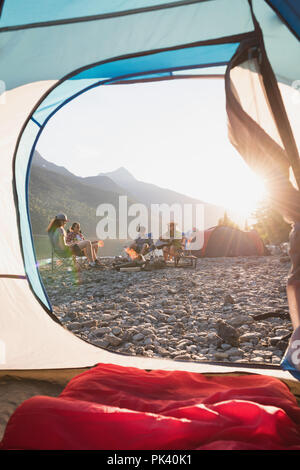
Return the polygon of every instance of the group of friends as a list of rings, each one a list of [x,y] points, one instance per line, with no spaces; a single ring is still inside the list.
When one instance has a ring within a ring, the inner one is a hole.
[[[97,267],[102,265],[98,257],[99,240],[91,241],[85,238],[81,231],[80,223],[75,221],[67,232],[65,227],[69,220],[65,214],[57,214],[51,221],[47,229],[48,234],[51,239],[52,244],[55,248],[55,252],[62,258],[74,256],[86,256],[91,267]],[[146,234],[145,227],[138,226],[138,236],[130,246],[129,248],[135,252],[138,256],[142,256],[155,249],[162,249],[164,260],[167,261],[176,257],[179,251],[183,249],[187,240],[185,235],[177,230],[175,222],[170,222],[168,231],[154,244],[150,234]]]
[[[140,226],[138,227],[139,235],[130,246],[129,248],[135,252],[140,255],[144,255],[155,249],[161,249],[163,253],[164,261],[168,261],[173,259],[185,248],[188,241],[190,241],[190,237],[176,229],[176,222],[170,222],[168,225],[168,231],[163,235],[159,239],[155,244],[152,239],[150,234],[146,234],[146,228]],[[193,232],[197,231],[193,228]]]

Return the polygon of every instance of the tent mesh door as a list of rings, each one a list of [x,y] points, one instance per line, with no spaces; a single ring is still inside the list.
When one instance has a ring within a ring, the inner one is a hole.
[[[227,69],[225,78],[226,104],[228,120],[229,138],[231,142],[249,166],[253,170],[263,178],[269,191],[273,206],[277,210],[290,222],[300,221],[300,193],[290,181],[291,167],[300,182],[299,157],[289,121],[276,80],[261,45],[249,41],[242,43]]]

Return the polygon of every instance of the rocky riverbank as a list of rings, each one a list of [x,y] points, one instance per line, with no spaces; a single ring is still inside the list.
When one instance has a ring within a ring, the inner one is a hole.
[[[65,269],[52,272],[49,266],[40,267],[40,271],[55,314],[66,328],[89,342],[112,351],[150,357],[160,357],[191,361],[205,361],[279,364],[286,348],[289,335],[292,331],[288,310],[285,286],[290,264],[288,257],[269,256],[261,257],[200,259],[196,269],[168,267],[151,271],[129,272],[119,272],[113,269],[110,260],[106,261],[106,269],[87,269],[76,275]]]

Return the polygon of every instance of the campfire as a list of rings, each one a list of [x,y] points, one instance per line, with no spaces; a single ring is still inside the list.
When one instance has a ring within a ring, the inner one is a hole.
[[[136,251],[130,248],[128,246],[125,250],[130,259],[130,261],[129,262],[128,258],[118,259],[116,263],[114,263],[114,267],[118,270],[122,268],[142,268],[145,266],[146,262],[145,257],[135,252]]]
[[[139,254],[135,252],[136,251],[130,248],[128,246],[125,250],[128,255],[131,259],[132,260],[134,260],[139,259],[140,255]]]

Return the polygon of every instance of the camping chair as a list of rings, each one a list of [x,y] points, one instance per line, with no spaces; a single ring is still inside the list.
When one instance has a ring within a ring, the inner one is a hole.
[[[143,254],[147,261],[148,260],[152,261],[161,259],[162,257],[162,253],[163,243],[159,240],[155,242],[151,239],[151,243],[147,252],[147,253]]]
[[[181,245],[178,249],[177,247],[174,258],[174,266],[177,267],[192,267],[196,268],[197,261],[197,257],[191,255],[190,251],[186,249],[186,240],[184,236],[181,240]],[[172,244],[171,240],[167,241],[166,239],[165,243],[162,241],[157,242],[156,246],[154,247],[157,249],[161,249],[165,246],[169,246]],[[170,265],[171,261],[166,263]],[[187,263],[183,261],[187,261],[189,263]]]
[[[71,263],[71,267],[76,270],[78,271],[83,267],[83,263],[79,263],[76,258],[82,258],[86,256],[82,250],[82,255],[79,257],[78,255],[72,254],[66,254],[66,256],[63,256],[57,251],[54,243],[50,236],[49,235],[49,239],[51,246],[51,264],[52,272],[54,272],[54,258],[58,258],[59,263],[55,265],[59,268],[59,269],[68,266],[70,266],[70,261]],[[78,265],[80,266],[78,269]]]
[[[191,254],[191,250],[187,250],[186,247],[186,239],[184,236],[181,241],[181,247],[177,250],[175,255],[174,260],[175,267],[192,267],[196,269],[197,263],[197,257]]]

